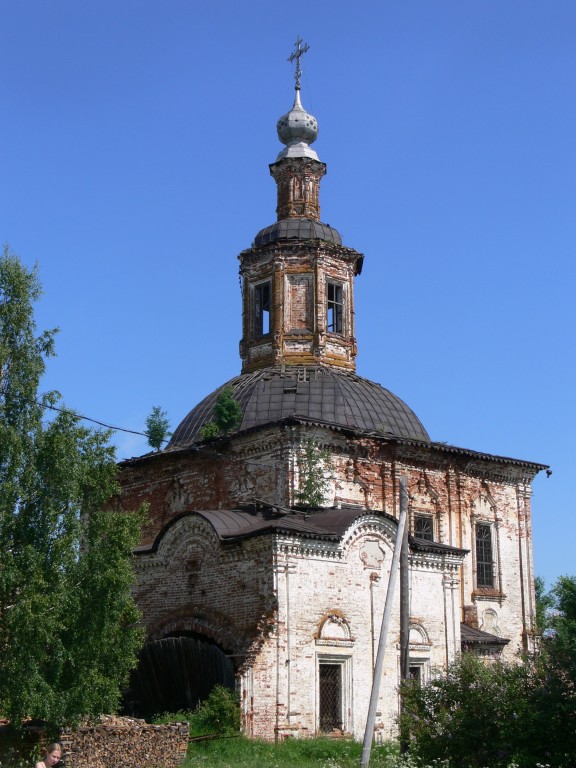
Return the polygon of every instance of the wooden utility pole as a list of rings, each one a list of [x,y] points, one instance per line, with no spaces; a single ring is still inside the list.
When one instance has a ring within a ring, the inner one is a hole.
[[[361,761],[361,768],[368,768],[373,738],[373,733],[381,680],[386,643],[399,567],[400,557],[406,524],[408,501],[406,477],[401,477],[399,482],[400,492],[400,511],[392,561],[382,622],[374,671],[371,695],[364,737]]]
[[[408,524],[404,529],[400,559],[400,675],[402,683],[410,678],[409,637],[410,595],[409,584],[409,564],[408,541]],[[407,742],[404,730],[401,726],[400,735],[400,748],[402,753],[406,752],[407,748]],[[403,703],[403,690],[401,690],[400,697],[400,713],[402,713]]]

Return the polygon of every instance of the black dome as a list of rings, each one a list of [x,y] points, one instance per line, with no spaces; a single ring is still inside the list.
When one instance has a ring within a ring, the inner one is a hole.
[[[340,235],[337,230],[321,222],[304,218],[289,218],[287,219],[282,219],[267,227],[259,231],[254,240],[254,245],[257,246],[263,245],[280,240],[297,239],[305,239],[303,240],[316,239],[339,245],[343,243]]]
[[[221,390],[230,386],[243,411],[243,420],[236,431],[261,426],[291,417],[355,430],[388,434],[403,438],[431,441],[419,419],[403,401],[380,385],[358,376],[353,372],[321,366],[277,366],[263,369],[236,377],[206,397],[187,415],[174,432],[168,448],[181,447],[200,441],[199,433],[203,425],[212,419],[214,405]]]

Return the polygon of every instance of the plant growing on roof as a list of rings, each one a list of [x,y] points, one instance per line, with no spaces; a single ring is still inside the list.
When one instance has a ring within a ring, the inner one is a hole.
[[[152,448],[158,451],[161,449],[162,445],[172,435],[169,431],[169,422],[166,412],[162,410],[160,406],[154,406],[146,421],[146,428],[145,433],[147,437],[148,443]]]
[[[319,443],[311,438],[303,440],[302,446],[297,458],[299,486],[295,493],[295,500],[298,505],[313,507],[323,506],[328,489],[329,481],[326,475],[326,471],[331,468],[331,455],[328,450],[320,448]]]
[[[218,395],[214,409],[214,419],[206,423],[201,429],[199,435],[202,440],[208,440],[229,433],[239,426],[242,420],[243,415],[241,407],[238,401],[233,397],[233,389],[230,387],[225,387]]]

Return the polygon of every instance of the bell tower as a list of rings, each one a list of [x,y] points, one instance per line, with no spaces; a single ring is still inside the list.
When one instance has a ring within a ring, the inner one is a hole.
[[[277,185],[277,222],[257,233],[252,247],[239,254],[243,307],[243,335],[240,345],[243,373],[274,365],[305,365],[324,364],[355,371],[356,343],[354,332],[353,278],[361,271],[363,256],[355,250],[344,247],[339,232],[320,221],[319,189],[327,168],[310,146],[319,134],[317,120],[303,108],[300,97],[301,57],[309,48],[298,38],[295,49],[288,61],[296,61],[294,102],[290,111],[276,122],[278,137],[285,146],[269,169]]]

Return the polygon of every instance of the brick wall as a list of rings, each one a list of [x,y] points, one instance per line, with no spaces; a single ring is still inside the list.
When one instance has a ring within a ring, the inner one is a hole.
[[[127,508],[147,499],[150,504],[150,520],[136,564],[138,579],[136,597],[143,610],[149,638],[159,638],[176,631],[193,631],[215,640],[236,662],[246,732],[267,739],[314,734],[319,724],[318,671],[322,662],[340,665],[346,699],[343,728],[361,739],[371,681],[371,674],[388,580],[394,524],[381,517],[325,552],[295,537],[285,540],[272,535],[221,543],[212,525],[193,510],[231,508],[255,498],[290,506],[298,483],[296,454],[300,438],[309,435],[305,428],[269,428],[197,451],[159,455],[124,465],[122,502]],[[426,514],[433,520],[434,540],[469,553],[457,556],[412,551],[410,558],[411,655],[427,676],[449,663],[460,650],[460,621],[468,617],[485,631],[510,639],[503,657],[513,660],[519,650],[529,649],[534,611],[533,572],[530,523],[530,487],[533,471],[525,466],[491,457],[458,456],[430,446],[393,444],[315,428],[314,439],[333,456],[325,470],[328,483],[326,506],[348,504],[373,509],[398,517],[398,477],[408,477],[411,527],[416,514]],[[384,738],[393,732],[398,703],[399,639],[399,608],[396,600],[388,644],[376,732]],[[477,587],[475,571],[475,523],[489,523],[493,534],[495,582],[491,589]],[[345,636],[322,637],[323,621],[338,625]]]

